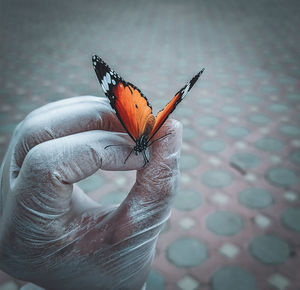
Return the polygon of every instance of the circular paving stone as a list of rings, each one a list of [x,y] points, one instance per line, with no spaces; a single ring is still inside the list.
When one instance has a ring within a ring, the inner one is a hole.
[[[215,290],[257,290],[256,281],[255,277],[250,273],[242,269],[237,267],[230,266],[228,267],[224,267],[218,270],[213,274],[212,279],[212,289]]]
[[[281,215],[281,219],[284,225],[290,229],[296,232],[300,232],[300,208],[289,208]]]
[[[227,105],[223,106],[221,110],[222,110],[223,113],[230,114],[239,114],[241,110],[239,107],[231,105]]]
[[[84,179],[77,183],[82,190],[86,192],[90,192],[94,191],[103,185],[105,181],[104,178],[97,174],[94,174]]]
[[[229,127],[231,128],[227,128],[226,131],[225,131],[228,136],[236,138],[240,138],[244,137],[249,134],[249,130],[247,128],[241,127]]]
[[[196,137],[197,135],[197,134],[194,129],[193,129],[186,127],[183,130],[183,139],[186,140],[190,140]]]
[[[158,272],[152,269],[147,279],[146,284],[146,289],[149,290],[164,290],[165,288],[165,280],[163,276]]]
[[[208,216],[206,219],[206,226],[209,230],[217,235],[226,236],[231,236],[236,234],[242,230],[243,224],[242,218],[238,215],[232,212],[226,211],[216,211]]]
[[[287,95],[287,98],[291,101],[295,101],[296,102],[300,101],[300,94],[290,94],[292,95]]]
[[[286,134],[286,135],[295,136],[299,136],[300,134],[300,127],[295,126],[291,125],[284,125],[279,128],[280,132]]]
[[[102,197],[101,196],[100,203],[103,205],[107,205],[120,204],[125,199],[127,195],[124,193],[118,191],[114,191],[107,194]]]
[[[217,126],[220,122],[220,119],[212,116],[203,116],[198,119],[198,123],[200,126],[209,127]]]
[[[258,157],[256,155],[248,153],[236,153],[238,154],[234,154],[231,158],[231,162],[241,168],[246,170],[247,169],[254,168],[258,165],[260,161]]]
[[[281,113],[289,111],[290,108],[287,106],[283,104],[271,104],[269,108],[270,111],[275,112],[281,112]]]
[[[207,256],[207,250],[205,245],[197,239],[187,237],[178,239],[170,244],[167,250],[167,255],[169,260],[174,264],[179,267],[193,267],[198,266],[203,263]]]
[[[265,85],[267,86],[262,86],[261,89],[261,91],[269,94],[272,93],[276,93],[278,90],[279,89],[273,86]]]
[[[254,115],[250,115],[248,118],[250,122],[258,124],[267,124],[269,122],[269,118],[267,116],[259,114],[252,114]]]
[[[180,168],[184,170],[185,169],[190,169],[198,166],[200,162],[199,158],[197,156],[185,154],[181,156],[180,161]]]
[[[256,103],[261,102],[261,97],[252,95],[247,95],[243,97],[243,101],[246,103]]]
[[[272,195],[268,192],[265,190],[261,188],[250,188],[246,190],[245,190],[239,194],[239,201],[247,207],[250,208],[263,208],[267,207],[272,204],[273,200]]]
[[[290,154],[290,156],[289,156],[291,161],[296,165],[300,165],[300,151],[299,149],[295,151]]]
[[[252,86],[253,83],[252,80],[246,79],[241,79],[237,80],[237,83],[238,85],[243,87],[243,88]]]
[[[290,186],[295,184],[298,182],[298,178],[296,174],[292,171],[288,169],[281,167],[277,167],[279,168],[273,168],[267,171],[266,176],[269,182],[277,186],[282,186],[282,187],[286,186]]]
[[[289,246],[286,241],[276,236],[272,235],[265,235],[254,238],[250,244],[250,251],[253,256],[257,259],[263,263],[268,264],[279,264],[283,263],[288,259],[290,255],[290,251]]]
[[[232,181],[232,177],[230,173],[226,171],[220,170],[212,170],[205,172],[202,176],[202,180],[203,184],[207,186],[216,188],[220,187],[224,187],[230,185]]]
[[[211,140],[206,140],[201,143],[200,146],[201,150],[208,153],[215,153],[220,152],[224,150],[226,146],[226,143],[219,139],[209,139]]]
[[[275,151],[279,151],[282,149],[283,145],[283,143],[278,139],[267,137],[263,137],[255,142],[256,149],[257,148],[261,150],[273,152]]]
[[[198,192],[190,190],[180,190],[177,195],[175,199],[174,204],[175,208],[186,211],[192,210],[198,207],[202,204],[202,195]]]

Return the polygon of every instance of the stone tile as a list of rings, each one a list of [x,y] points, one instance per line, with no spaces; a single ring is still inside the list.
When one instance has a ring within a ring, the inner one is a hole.
[[[240,252],[239,248],[234,245],[230,243],[227,243],[223,245],[219,250],[220,253],[226,257],[231,259],[235,258],[238,253]]]
[[[233,178],[230,172],[229,171],[221,170],[207,170],[202,176],[202,183],[207,186],[213,188],[217,188],[229,186],[232,183],[233,179]]]
[[[230,236],[234,235],[238,233],[242,230],[243,226],[243,222],[241,217],[235,213],[228,211],[215,211],[207,216],[206,219],[206,225],[207,229],[219,236]]]
[[[254,112],[258,112],[259,110],[259,108],[255,106],[251,106],[250,109],[250,111]]]
[[[247,144],[241,141],[237,141],[239,142],[236,142],[234,146],[239,149],[246,149],[248,147]]]
[[[277,164],[281,162],[281,157],[277,155],[272,155],[271,154],[270,159],[273,164]]]
[[[211,198],[211,200],[215,203],[220,205],[224,205],[228,203],[229,197],[226,195],[222,193],[215,193]]]
[[[180,225],[183,229],[188,230],[192,228],[196,223],[193,219],[188,217],[183,217],[185,218],[182,218],[179,222]]]
[[[281,218],[283,225],[289,229],[296,232],[300,232],[300,208],[288,208],[282,213]]]
[[[262,134],[268,134],[270,131],[271,130],[267,127],[261,127],[263,128],[259,128],[259,130],[261,133]]]
[[[256,174],[251,173],[247,173],[244,177],[245,180],[251,182],[255,182],[257,179],[258,178],[254,175]]]
[[[296,172],[284,167],[277,167],[269,169],[266,173],[266,177],[268,181],[272,184],[276,186],[281,187],[291,186],[297,184],[299,180],[299,178],[296,173]]]
[[[300,147],[300,140],[294,139],[296,140],[292,140],[291,142],[292,146],[296,147]]]
[[[199,240],[195,238],[187,237],[183,237],[174,241],[168,246],[167,251],[167,256],[170,262],[179,267],[193,267],[198,266],[204,262],[207,258],[207,250],[205,245]]]
[[[299,196],[296,192],[288,191],[286,191],[283,196],[284,196],[285,199],[290,202],[294,202],[298,200]]]
[[[197,191],[190,190],[186,189],[186,190],[179,189],[178,192],[177,196],[175,198],[174,204],[175,208],[180,210],[187,211],[195,209],[201,205],[202,203],[202,194]]]
[[[213,130],[206,130],[205,133],[207,136],[213,137],[217,135],[217,131]]]
[[[262,235],[254,238],[251,242],[249,246],[250,253],[258,260],[263,264],[272,265],[276,265],[284,263],[290,256],[290,249],[288,244],[285,240],[280,237],[273,235]]]
[[[188,276],[186,276],[177,282],[179,289],[184,290],[196,290],[199,286],[199,282],[190,276],[186,275]]]
[[[182,145],[182,150],[187,151],[191,150],[191,146],[186,142],[183,142]]]
[[[279,290],[287,290],[290,285],[290,281],[286,278],[280,274],[278,273],[276,273],[272,275],[268,278],[268,281],[271,285],[275,287]]]
[[[223,163],[222,162],[219,158],[212,156],[214,157],[210,157],[209,159],[209,163],[215,166],[219,166]]]
[[[183,174],[183,172],[180,177],[180,179],[183,184],[187,184],[191,182],[192,181],[191,177],[187,174]]]
[[[273,198],[270,192],[269,192],[262,188],[251,187],[239,193],[239,202],[249,208],[265,208],[269,206],[273,203]]]
[[[215,290],[237,290],[235,289],[242,290],[258,290],[256,283],[256,279],[250,272],[238,267],[228,266],[219,269],[213,274],[212,279],[212,289]]]
[[[165,280],[164,276],[157,271],[152,269],[147,279],[146,284],[146,290],[164,290],[165,288]]]
[[[271,221],[268,217],[261,215],[256,215],[254,219],[256,225],[261,228],[266,228],[270,226],[271,225]]]
[[[191,169],[198,166],[200,164],[200,160],[199,159],[196,155],[190,154],[184,153],[186,154],[182,154],[180,160],[180,169],[183,170]]]

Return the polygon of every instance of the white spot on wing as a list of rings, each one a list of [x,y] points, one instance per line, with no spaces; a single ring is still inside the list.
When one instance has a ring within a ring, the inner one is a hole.
[[[93,64],[95,67],[97,63],[95,62],[93,62]]]
[[[190,87],[190,83],[189,83],[184,90],[184,91],[181,98],[183,99],[186,95],[187,94]]]
[[[116,82],[113,78],[112,80],[112,84],[115,85],[116,85]]]
[[[102,81],[103,85],[105,89],[105,91],[108,91],[109,89],[105,76]]]
[[[109,85],[111,82],[111,78],[109,73],[107,71],[106,76],[106,80]]]

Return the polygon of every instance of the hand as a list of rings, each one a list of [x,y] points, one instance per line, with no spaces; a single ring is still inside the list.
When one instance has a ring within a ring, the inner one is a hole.
[[[124,161],[132,148],[125,146],[103,148],[112,144],[134,144],[121,125],[106,99],[86,96],[63,100],[43,106],[30,114],[17,126],[0,170],[0,268],[12,276],[22,280],[29,281],[48,289],[141,289],[149,273],[155,250],[156,241],[163,224],[170,215],[170,206],[175,193],[179,171],[178,162],[181,143],[181,126],[178,122],[169,120],[161,129],[157,138],[171,132],[167,137],[153,144],[150,148],[150,163],[143,167],[144,161],[142,154],[132,154],[124,165]],[[75,183],[94,173],[99,169],[108,170],[137,170],[136,182],[126,198],[119,207],[104,207],[89,198]]]

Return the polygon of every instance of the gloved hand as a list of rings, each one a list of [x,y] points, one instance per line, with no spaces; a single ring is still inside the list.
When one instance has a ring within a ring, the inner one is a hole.
[[[142,154],[132,154],[124,165],[124,161],[132,147],[122,146],[103,148],[112,144],[134,144],[121,125],[106,98],[83,96],[51,103],[32,112],[16,128],[1,168],[0,201],[0,268],[12,276],[25,281],[30,281],[47,289],[141,289],[149,273],[155,250],[156,241],[163,224],[170,215],[170,206],[174,197],[179,172],[178,165],[182,129],[180,123],[172,120],[167,121],[156,137],[171,133],[165,138],[154,143],[150,148],[150,162],[143,168],[144,160]],[[137,170],[136,181],[124,202],[119,207],[105,207],[90,199],[75,183],[94,173],[99,169],[108,170]]]

